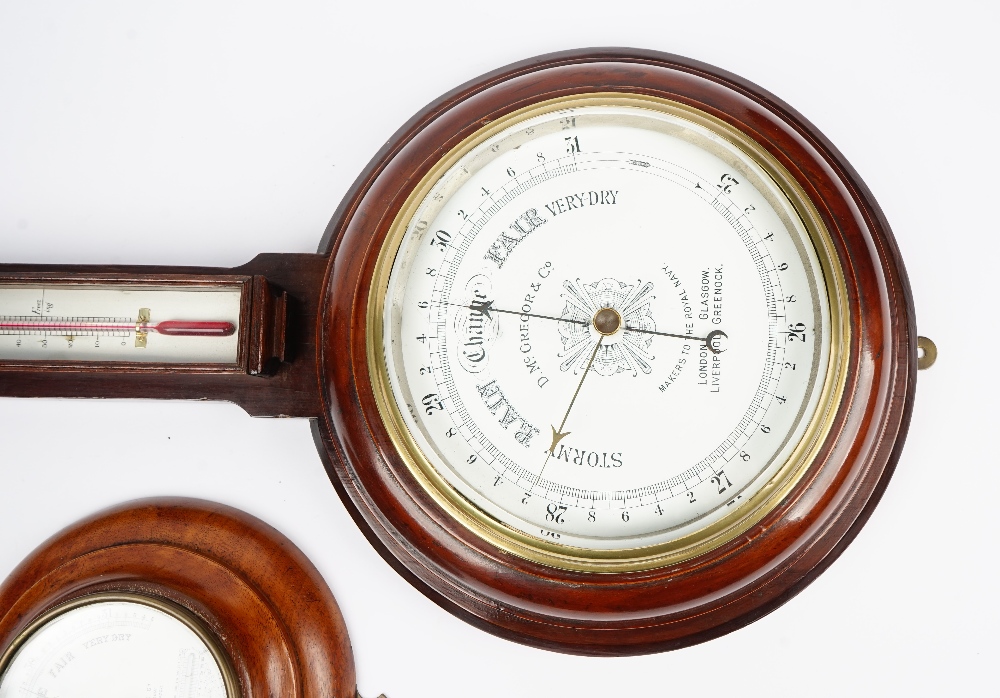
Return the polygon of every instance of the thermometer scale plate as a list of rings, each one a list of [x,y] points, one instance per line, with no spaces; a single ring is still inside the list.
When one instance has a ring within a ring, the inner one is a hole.
[[[226,287],[128,287],[63,283],[39,286],[0,285],[0,356],[12,361],[97,361],[115,363],[133,362],[171,364],[217,364],[239,366],[239,334],[243,289],[241,285]]]
[[[36,370],[41,367],[56,370],[159,371],[261,373],[260,340],[270,341],[270,337],[257,337],[257,366],[251,366],[251,325],[284,324],[284,300],[274,304],[270,287],[263,277],[228,275],[206,275],[193,279],[150,274],[133,276],[124,280],[112,275],[94,275],[90,278],[40,274],[0,274],[0,369]],[[254,310],[258,315],[271,314],[271,318],[254,321]]]

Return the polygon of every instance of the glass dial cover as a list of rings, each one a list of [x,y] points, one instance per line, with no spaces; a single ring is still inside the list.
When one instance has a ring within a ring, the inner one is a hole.
[[[705,531],[724,526],[771,491],[810,435],[822,406],[832,349],[831,302],[821,260],[822,237],[810,215],[760,162],[704,119],[677,107],[597,98],[517,118],[461,151],[412,198],[385,261],[387,280],[379,320],[387,391],[383,410],[396,420],[412,461],[438,495],[499,535],[584,558],[630,557],[685,545]]]
[[[221,669],[209,648],[190,626],[172,614],[148,604],[131,601],[98,601],[60,612],[31,633],[10,660],[0,680],[0,698],[19,698],[23,696],[103,696],[109,698],[227,698],[227,693]]]

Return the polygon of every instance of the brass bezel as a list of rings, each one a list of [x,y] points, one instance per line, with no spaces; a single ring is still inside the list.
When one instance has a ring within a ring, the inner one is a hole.
[[[703,111],[669,100],[643,95],[616,93],[592,93],[546,100],[518,110],[487,124],[443,156],[414,188],[391,225],[378,256],[369,293],[366,318],[367,360],[377,408],[396,451],[411,473],[437,505],[480,538],[506,552],[543,565],[567,570],[596,573],[619,573],[663,568],[702,555],[740,536],[777,507],[807,472],[831,429],[836,408],[840,404],[846,380],[850,331],[847,291],[843,273],[831,237],[811,200],[789,172],[766,150],[747,135]],[[591,550],[544,541],[519,532],[482,511],[445,481],[415,443],[392,396],[384,352],[383,311],[393,261],[413,215],[436,182],[465,155],[485,141],[514,124],[547,113],[583,106],[626,106],[663,112],[702,126],[740,150],[761,167],[793,205],[812,242],[822,270],[830,305],[830,354],[816,409],[792,454],[763,487],[729,515],[678,539],[645,547],[604,550]]]
[[[239,682],[228,658],[220,643],[210,631],[188,610],[177,604],[162,598],[124,592],[101,592],[83,596],[58,605],[41,614],[22,631],[0,656],[0,681],[1,683],[10,663],[24,644],[29,640],[32,635],[54,619],[72,610],[102,602],[125,602],[141,604],[163,612],[187,626],[209,650],[219,669],[222,676],[227,698],[241,698]]]

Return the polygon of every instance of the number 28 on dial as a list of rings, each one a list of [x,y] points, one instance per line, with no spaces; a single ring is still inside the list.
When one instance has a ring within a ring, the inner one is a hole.
[[[594,95],[545,103],[498,121],[456,150],[418,187],[397,219],[380,259],[369,318],[373,336],[371,363],[380,408],[411,468],[433,496],[476,532],[511,552],[548,565],[584,571],[644,569],[689,558],[744,530],[796,481],[822,431],[841,368],[836,359],[845,331],[827,233],[807,200],[775,161],[746,139],[702,113],[661,100]]]

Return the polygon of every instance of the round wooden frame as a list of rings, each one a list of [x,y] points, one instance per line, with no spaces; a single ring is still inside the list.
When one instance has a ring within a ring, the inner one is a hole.
[[[235,675],[241,698],[277,696],[356,698],[354,660],[346,628],[337,603],[317,570],[289,540],[266,524],[238,510],[218,504],[183,498],[158,498],[127,503],[96,514],[57,533],[28,556],[0,587],[0,655],[39,617],[68,602],[100,594],[136,595],[168,602],[188,612],[221,649]]]
[[[675,649],[725,634],[763,616],[799,592],[841,553],[867,520],[888,482],[903,444],[913,402],[917,364],[915,317],[906,273],[887,222],[861,178],[816,128],[774,96],[739,77],[695,61],[661,53],[614,49],[553,54],[506,67],[463,86],[434,102],[399,131],[356,182],[329,225],[320,251],[330,255],[321,312],[319,373],[326,413],[314,432],[331,479],[354,518],[386,560],[434,602],[479,627],[509,639],[554,650],[593,655],[625,655]],[[845,396],[813,464],[782,502],[743,536],[685,563],[643,572],[594,574],[560,570],[533,563],[490,545],[447,515],[420,486],[396,452],[377,410],[366,357],[366,313],[374,264],[391,224],[415,186],[443,155],[490,121],[545,99],[596,92],[632,93],[672,100],[704,111],[748,135],[783,165],[812,201],[832,237],[847,288],[850,335]]]

